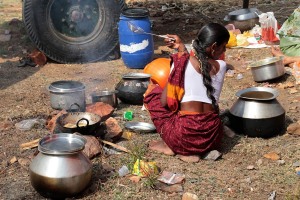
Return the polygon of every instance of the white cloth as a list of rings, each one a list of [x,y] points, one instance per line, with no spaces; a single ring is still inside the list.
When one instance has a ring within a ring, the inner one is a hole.
[[[182,102],[194,101],[198,101],[208,103],[212,103],[211,99],[208,97],[206,92],[207,90],[203,83],[203,78],[202,74],[198,73],[192,65],[190,61],[189,61],[187,65],[185,73],[184,88],[185,93],[181,101]],[[212,76],[212,85],[215,89],[214,96],[215,97],[217,102],[218,102],[224,81],[224,77],[226,72],[226,63],[222,60],[217,60],[220,66],[220,68],[217,74]],[[172,71],[173,67],[173,65],[171,69]]]

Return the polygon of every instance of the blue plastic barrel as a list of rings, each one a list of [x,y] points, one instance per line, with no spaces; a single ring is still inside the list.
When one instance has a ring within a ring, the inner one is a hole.
[[[121,56],[124,63],[128,68],[133,68],[142,69],[149,63],[153,60],[154,51],[153,38],[151,34],[140,33],[142,31],[134,32],[128,27],[131,25],[141,29],[147,33],[151,33],[151,23],[149,19],[149,10],[142,8],[129,8],[122,11],[120,18],[118,30],[119,34],[120,50]]]

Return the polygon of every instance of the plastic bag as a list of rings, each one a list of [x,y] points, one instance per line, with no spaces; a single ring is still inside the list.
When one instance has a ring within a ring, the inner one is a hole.
[[[279,28],[279,25],[275,17],[273,12],[266,12],[268,13],[263,13],[259,15],[259,21],[261,26],[262,36],[262,40],[270,42],[275,42],[279,41],[279,37],[276,34]]]
[[[43,125],[45,124],[45,121],[42,119],[35,118],[33,119],[27,119],[19,122],[15,124],[15,126],[18,130],[25,131],[31,130],[34,126],[38,124]]]
[[[138,159],[137,159],[134,165],[133,169],[132,174],[143,177],[148,177],[152,174],[158,174],[158,167],[156,166],[156,162],[146,162],[142,160]]]

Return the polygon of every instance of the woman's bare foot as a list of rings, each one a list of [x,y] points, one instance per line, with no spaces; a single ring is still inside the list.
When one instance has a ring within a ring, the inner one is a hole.
[[[285,65],[289,65],[287,66],[292,67],[294,63],[296,60],[294,58],[284,55],[283,53],[278,46],[271,46],[271,51],[274,57],[275,56],[279,57],[280,56],[284,56],[283,63]]]
[[[271,46],[271,51],[274,57],[275,56],[284,56],[283,52],[282,52],[278,46]]]
[[[155,141],[151,141],[149,144],[149,147],[151,150],[159,152],[167,155],[171,155],[172,156],[176,154],[167,146],[167,145],[164,141],[160,140],[153,140]]]
[[[177,157],[183,161],[193,163],[199,162],[200,161],[200,157],[196,155],[189,156],[177,155]]]

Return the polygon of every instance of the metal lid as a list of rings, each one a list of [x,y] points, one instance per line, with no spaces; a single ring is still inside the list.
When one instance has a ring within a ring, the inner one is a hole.
[[[264,87],[250,87],[252,88],[248,88],[238,91],[236,94],[236,96],[243,99],[254,100],[263,101],[267,101],[272,100],[278,97],[279,94],[277,90],[272,88]]]
[[[69,154],[73,154],[83,150],[85,146],[86,142],[85,138],[79,135],[72,134],[66,133],[59,133],[61,134],[56,134],[48,135],[43,138],[39,141],[38,150],[43,153],[48,154],[54,154],[58,155]]]
[[[73,92],[80,91],[85,89],[85,87],[81,82],[75,81],[64,80],[62,81],[58,81],[51,83],[48,89],[52,92],[64,92],[62,93],[69,92]]]
[[[258,18],[258,16],[261,12],[258,9],[254,8],[249,8],[245,9],[241,9],[230,12],[229,14],[225,16],[224,20],[227,21],[241,21],[256,18]]]
[[[122,78],[125,79],[147,79],[151,77],[151,75],[146,73],[130,73],[123,75]]]
[[[284,58],[284,56],[280,56],[278,57],[271,57],[267,58],[254,62],[249,65],[251,68],[260,67],[266,65],[267,65],[278,62],[279,61],[281,61],[282,62]],[[282,64],[283,66],[283,63]]]
[[[128,9],[124,9],[122,12],[122,15],[126,16],[124,17],[135,18],[140,18],[147,17],[149,16],[149,12],[148,9],[144,8],[126,8]]]

